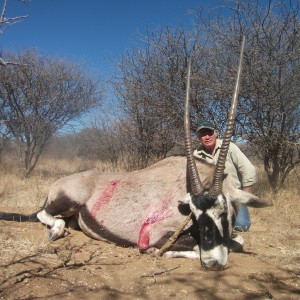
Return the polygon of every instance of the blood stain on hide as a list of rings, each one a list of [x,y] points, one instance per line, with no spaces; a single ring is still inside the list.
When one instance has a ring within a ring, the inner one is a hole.
[[[91,214],[93,218],[95,218],[98,212],[101,208],[101,207],[109,202],[113,195],[115,191],[120,180],[113,180],[112,182],[111,180],[104,190],[99,198],[97,199],[92,208]]]
[[[149,248],[150,242],[151,225],[152,225],[159,222],[164,220],[172,216],[172,213],[170,209],[170,201],[172,200],[172,196],[170,192],[162,201],[162,205],[156,209],[157,210],[151,212],[147,218],[146,218],[141,227],[138,239],[138,248],[142,250],[145,250]]]

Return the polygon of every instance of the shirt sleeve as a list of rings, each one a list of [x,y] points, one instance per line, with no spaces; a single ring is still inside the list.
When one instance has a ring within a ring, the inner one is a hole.
[[[230,143],[230,147],[229,149],[231,158],[234,165],[237,171],[239,179],[240,179],[242,186],[243,187],[251,186],[252,185],[256,182],[257,178],[256,174],[256,170],[254,166],[246,156],[234,143]]]

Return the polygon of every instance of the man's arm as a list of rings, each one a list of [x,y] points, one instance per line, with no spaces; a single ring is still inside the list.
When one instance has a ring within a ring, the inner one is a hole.
[[[233,143],[230,144],[231,148],[231,155],[232,161],[235,166],[237,171],[241,177],[241,183],[244,191],[251,192],[252,188],[256,181],[256,170],[254,166],[241,150]]]
[[[243,187],[243,191],[247,192],[252,193],[253,187],[253,185],[251,185],[249,186]]]

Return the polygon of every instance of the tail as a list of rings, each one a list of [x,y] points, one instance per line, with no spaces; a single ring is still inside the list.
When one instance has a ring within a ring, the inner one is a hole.
[[[0,220],[12,221],[23,222],[39,222],[39,220],[36,215],[46,207],[48,197],[47,197],[43,205],[38,211],[31,214],[27,215],[16,213],[12,213],[0,212]]]
[[[12,213],[0,212],[0,220],[12,221],[23,222],[38,222],[39,220],[37,217],[37,215],[39,211],[36,212],[29,215],[20,214],[18,213]]]

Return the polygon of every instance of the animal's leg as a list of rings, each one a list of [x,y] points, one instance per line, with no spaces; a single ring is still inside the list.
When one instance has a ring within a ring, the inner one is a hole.
[[[193,251],[167,251],[164,255],[165,257],[170,258],[183,258],[196,259],[200,259],[199,247],[197,246],[196,245],[193,249]]]
[[[42,223],[47,225],[51,227],[51,229],[49,233],[48,239],[51,241],[55,240],[63,236],[64,234],[65,223],[64,220],[55,218],[44,210],[41,210],[37,215],[38,218]]]
[[[184,258],[195,259],[199,259],[200,257],[199,250],[195,249],[195,251],[168,251],[164,253],[164,257],[169,258]],[[152,247],[141,253],[144,253],[149,254],[153,256],[157,256],[159,252],[159,249],[154,247]]]
[[[230,241],[230,251],[233,252],[241,252],[243,251],[244,239],[239,235],[233,234]]]
[[[66,227],[76,230],[80,229],[80,227],[78,223],[78,214],[76,214],[70,217],[64,218],[64,219],[66,223]]]
[[[154,247],[151,247],[149,248],[147,250],[141,251],[139,252],[144,253],[154,256],[156,256],[159,250],[158,248]]]

